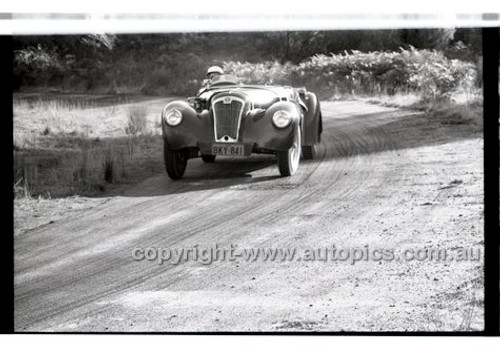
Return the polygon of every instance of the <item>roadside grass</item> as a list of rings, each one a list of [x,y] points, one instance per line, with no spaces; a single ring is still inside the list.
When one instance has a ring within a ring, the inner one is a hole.
[[[80,100],[54,96],[50,98],[28,99],[15,95],[14,102],[14,192],[17,199],[33,196],[56,197],[76,195],[97,195],[117,184],[130,182],[158,171],[162,168],[161,155],[162,145],[159,117],[161,109],[164,105],[165,99],[135,102],[123,101],[102,106],[86,96]]]
[[[483,127],[483,107],[482,92],[479,88],[472,91],[462,91],[456,92],[446,99],[433,99],[427,98],[417,93],[411,93],[405,94],[399,93],[392,95],[382,94],[374,96],[357,96],[353,95],[352,99],[380,105],[387,107],[401,108],[411,110],[415,110],[428,113],[433,120],[445,125],[467,125],[472,127],[473,131],[481,131]]]
[[[143,134],[148,133],[148,118],[147,120],[148,111],[147,107],[143,105],[138,106],[132,106],[128,111],[128,118],[127,123],[124,130],[127,135],[135,136],[139,134]]]

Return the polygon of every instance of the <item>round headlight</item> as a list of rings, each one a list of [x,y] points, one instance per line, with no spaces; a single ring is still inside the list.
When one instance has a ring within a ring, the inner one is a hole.
[[[280,111],[275,112],[272,118],[272,120],[274,124],[277,128],[284,128],[288,126],[291,122],[292,120],[292,116],[289,112],[282,110],[278,110]]]
[[[174,108],[167,110],[165,114],[165,121],[171,126],[176,126],[180,124],[182,120],[182,113],[177,109]]]

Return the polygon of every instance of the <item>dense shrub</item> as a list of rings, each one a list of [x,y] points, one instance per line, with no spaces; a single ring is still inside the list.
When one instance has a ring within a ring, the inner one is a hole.
[[[250,84],[259,84],[282,85],[292,84],[291,79],[291,72],[295,69],[293,65],[289,63],[281,64],[275,61],[269,61],[265,62],[259,63],[224,62],[224,71],[235,75],[240,78],[243,83]]]
[[[237,60],[241,57],[248,58],[252,55],[235,56],[226,49],[210,53],[204,50],[208,44],[215,45],[208,37],[191,46],[189,51],[182,49],[183,41],[165,37],[163,45],[160,37],[133,37],[121,41],[112,36],[86,36],[78,41],[77,50],[67,43],[57,50],[53,43],[47,42],[42,45],[27,45],[15,51],[14,67],[15,87],[47,87],[66,92],[121,93],[139,93],[151,95],[193,95],[202,84],[207,67],[221,62],[220,58],[233,59],[223,65],[226,72],[236,74],[244,83],[305,86],[319,94],[323,98],[346,94],[387,94],[415,92],[429,100],[446,99],[457,89],[470,90],[477,83],[477,70],[473,62],[450,58],[458,55],[445,56],[441,51],[411,48],[394,51],[375,51],[369,52],[355,51],[314,55],[301,62],[292,63],[282,59],[270,59],[264,56],[254,62],[242,62]],[[326,39],[325,35],[284,35],[276,33],[267,40],[288,38],[288,48],[284,52],[295,51],[295,46],[316,48],[309,41]],[[456,44],[456,51],[466,51],[467,46]],[[327,52],[325,44],[321,50],[311,49],[311,52]],[[190,43],[194,38],[183,38]]]
[[[357,51],[347,52],[342,54],[316,55],[298,65],[282,64],[275,62],[266,62],[257,64],[234,62],[226,62],[224,66],[225,70],[240,77],[245,83],[304,85],[324,96],[331,96],[335,94],[363,94],[407,92],[419,92],[424,98],[437,99],[445,99],[450,97],[451,93],[459,89],[472,89],[476,80],[476,70],[474,64],[454,59],[448,59],[441,52],[411,48],[407,50],[401,49],[397,52],[373,52],[365,53]]]
[[[61,62],[57,53],[41,46],[42,45],[29,46],[21,50],[14,51],[13,73],[16,78],[21,81],[15,85],[23,84],[37,85],[43,83],[51,83],[60,78],[64,71],[65,67]]]

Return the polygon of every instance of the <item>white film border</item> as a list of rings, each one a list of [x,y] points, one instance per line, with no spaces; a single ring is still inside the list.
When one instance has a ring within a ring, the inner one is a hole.
[[[98,33],[154,33],[252,31],[374,29],[417,28],[474,27],[500,27],[500,2],[489,0],[477,0],[470,2],[423,0],[411,3],[389,0],[371,1],[367,0],[331,1],[318,0],[288,1],[271,2],[267,0],[255,0],[236,2],[232,0],[187,0],[171,2],[162,2],[146,0],[129,2],[125,1],[86,0],[85,2],[71,2],[59,0],[36,1],[32,0],[17,0],[2,6],[0,14],[0,34],[17,35]]]

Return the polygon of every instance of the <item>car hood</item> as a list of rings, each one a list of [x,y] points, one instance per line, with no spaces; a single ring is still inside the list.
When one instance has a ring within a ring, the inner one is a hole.
[[[289,99],[293,97],[293,88],[287,87],[251,86],[235,86],[230,88],[226,87],[219,89],[209,90],[210,98],[231,95],[239,96],[247,101],[251,102],[256,106],[265,108],[282,98],[286,98]]]

